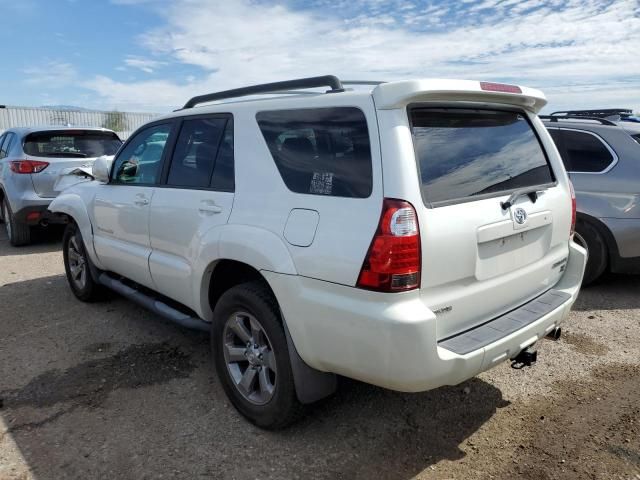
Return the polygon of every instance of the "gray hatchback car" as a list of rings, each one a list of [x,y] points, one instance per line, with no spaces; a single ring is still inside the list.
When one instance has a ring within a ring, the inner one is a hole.
[[[555,142],[575,189],[577,204],[576,241],[588,250],[589,255],[583,283],[587,284],[593,282],[607,270],[622,273],[640,273],[640,129],[629,123],[615,122],[602,118],[564,114],[541,117]]]
[[[52,215],[47,209],[51,201],[64,187],[62,180],[66,174],[79,167],[91,167],[95,158],[104,155],[114,155],[122,143],[116,133],[110,130],[99,128],[57,127],[15,128],[6,130],[0,137],[0,221],[4,222],[8,237],[12,245],[17,246],[28,244],[31,238],[31,230],[33,226],[64,222],[63,218]]]

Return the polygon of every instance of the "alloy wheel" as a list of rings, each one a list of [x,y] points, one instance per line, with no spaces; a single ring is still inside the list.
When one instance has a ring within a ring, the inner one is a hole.
[[[12,231],[10,215],[6,201],[2,202],[3,210],[3,218],[8,238],[11,239],[12,237]]]
[[[69,267],[71,279],[77,289],[81,290],[85,288],[87,280],[87,264],[83,249],[80,247],[76,234],[70,237],[67,249]]]
[[[276,358],[272,348],[272,344],[260,322],[252,315],[246,312],[235,312],[226,321],[223,332],[223,352],[228,371],[238,392],[248,401],[257,405],[263,405],[269,402],[275,393],[277,376]]]

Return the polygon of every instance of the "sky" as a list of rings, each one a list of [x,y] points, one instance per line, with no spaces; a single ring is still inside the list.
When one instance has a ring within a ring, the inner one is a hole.
[[[287,0],[0,0],[2,55],[0,66],[0,104],[25,106],[70,105],[93,109],[164,112],[177,108],[194,95],[257,83],[328,74],[345,79],[393,80],[415,78],[463,78],[521,84],[542,89],[550,100],[546,112],[562,109],[620,107],[640,110],[640,0]]]

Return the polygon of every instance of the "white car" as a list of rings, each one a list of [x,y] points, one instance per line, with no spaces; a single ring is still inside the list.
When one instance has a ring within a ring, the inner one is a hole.
[[[95,300],[105,286],[184,326],[210,330],[216,369],[229,399],[244,416],[263,428],[279,428],[293,421],[305,405],[333,393],[338,374],[397,391],[416,392],[459,383],[508,359],[526,364],[536,359],[531,346],[545,336],[557,334],[579,292],[586,259],[586,251],[571,241],[576,211],[570,184],[553,141],[536,114],[547,101],[540,91],[516,86],[463,80],[418,80],[381,83],[365,89],[348,89],[334,76],[325,76],[249,87],[192,98],[181,110],[146,124],[131,136],[112,162],[100,158],[94,166],[95,181],[74,185],[52,202],[50,209],[70,218],[63,244],[65,266],[71,289],[81,301]]]

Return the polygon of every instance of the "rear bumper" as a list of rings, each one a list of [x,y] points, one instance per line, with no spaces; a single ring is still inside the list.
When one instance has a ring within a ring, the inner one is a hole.
[[[457,353],[438,343],[435,315],[421,300],[417,291],[400,294],[380,294],[301,277],[263,272],[277,296],[285,319],[298,353],[308,365],[319,370],[336,373],[393,390],[412,392],[428,390],[444,385],[455,385],[514,356],[546,335],[565,320],[578,294],[586,261],[586,252],[571,242],[569,257],[564,275],[553,289],[564,294],[567,300],[522,327],[465,354]]]
[[[25,207],[13,214],[18,222],[33,226],[40,224],[66,224],[68,220],[66,215],[52,212],[48,210],[49,201],[46,205],[33,205]]]

